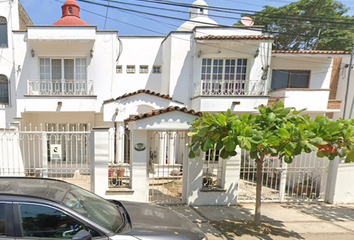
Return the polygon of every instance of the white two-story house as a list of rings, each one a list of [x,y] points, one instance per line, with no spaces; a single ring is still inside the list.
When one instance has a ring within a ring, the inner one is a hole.
[[[203,112],[218,112],[230,109],[235,113],[256,112],[255,107],[277,100],[284,101],[285,105],[300,108],[307,108],[309,114],[326,114],[340,111],[339,103],[334,109],[329,102],[337,100],[331,86],[336,78],[332,73],[335,65],[334,58],[346,56],[345,52],[272,52],[272,43],[277,39],[262,31],[262,26],[220,26],[208,16],[208,6],[204,0],[196,0],[189,10],[189,20],[165,36],[124,36],[115,31],[102,31],[84,21],[79,14],[80,8],[76,0],[66,0],[62,7],[62,17],[52,25],[33,25],[18,0],[0,1],[0,128],[19,134],[14,138],[18,143],[16,153],[9,151],[7,140],[0,140],[0,148],[6,149],[0,157],[3,175],[49,176],[75,182],[104,196],[109,195],[119,198],[160,202],[180,202],[192,204],[215,204],[215,199],[221,204],[235,204],[237,197],[237,180],[233,177],[238,170],[236,160],[225,161],[209,154],[199,156],[202,162],[194,162],[188,159],[187,134],[191,122]],[[11,164],[3,163],[10,155],[15,159]]]

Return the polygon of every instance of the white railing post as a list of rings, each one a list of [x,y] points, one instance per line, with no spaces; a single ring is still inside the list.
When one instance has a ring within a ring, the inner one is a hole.
[[[42,132],[42,138],[41,136],[42,142],[42,160],[42,177],[47,178],[48,176],[48,162],[47,157],[48,159],[47,152],[48,154],[47,147],[47,136],[46,132]]]
[[[266,87],[265,80],[200,80],[199,82],[194,84],[194,96],[209,96],[214,95],[223,96],[246,95],[266,95]]]
[[[27,80],[27,93],[30,95],[41,95],[45,94],[54,95],[94,95],[93,88],[93,80],[68,80],[62,79],[60,80]]]
[[[281,161],[281,166],[279,170],[280,170],[280,176],[279,193],[279,200],[280,202],[284,202],[285,196],[286,187],[287,175],[287,170],[288,164],[286,164],[282,159]]]

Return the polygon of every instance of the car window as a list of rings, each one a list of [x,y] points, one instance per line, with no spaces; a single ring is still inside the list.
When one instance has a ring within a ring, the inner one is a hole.
[[[5,204],[1,203],[0,204],[0,236],[6,236],[6,224],[5,219],[6,213]]]
[[[44,238],[70,239],[78,232],[83,229],[89,231],[93,237],[99,236],[99,233],[91,229],[86,228],[86,226],[77,220],[66,214],[57,209],[50,207],[42,205],[28,204],[20,204],[19,207],[21,225],[23,233],[23,237]]]
[[[113,232],[117,232],[121,226],[123,226],[124,222],[118,209],[116,205],[90,192],[76,186],[72,185],[67,193],[63,199],[61,204],[80,214],[88,219],[109,230]]]

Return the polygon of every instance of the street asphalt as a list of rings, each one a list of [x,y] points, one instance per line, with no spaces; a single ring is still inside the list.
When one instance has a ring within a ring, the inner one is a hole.
[[[254,204],[247,203],[234,206],[169,206],[174,210],[184,215],[197,225],[206,233],[208,240],[231,239],[244,239],[249,240],[254,239],[275,240],[286,239],[333,240],[354,240],[354,204],[340,205],[334,205],[322,203],[262,203],[261,211],[262,213],[262,226],[256,230],[252,223],[254,214]]]

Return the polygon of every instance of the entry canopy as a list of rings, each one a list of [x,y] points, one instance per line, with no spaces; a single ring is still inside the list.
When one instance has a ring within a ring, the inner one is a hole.
[[[188,110],[187,108],[173,107],[168,107],[161,109],[152,111],[135,116],[129,118],[124,121],[128,123],[130,130],[189,130],[191,127],[190,123],[196,118],[201,116],[202,112],[196,112],[193,110]]]

